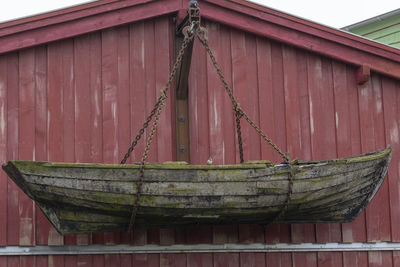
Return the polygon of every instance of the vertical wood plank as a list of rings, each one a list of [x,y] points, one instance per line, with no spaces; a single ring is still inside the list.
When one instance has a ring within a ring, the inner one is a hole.
[[[247,99],[245,100],[246,110],[247,113],[257,125],[260,125],[260,117],[262,114],[259,109],[259,105],[255,104],[259,99],[259,90],[257,87],[257,59],[256,40],[255,36],[245,34],[245,45],[246,61],[244,66],[245,78],[246,78],[245,83],[246,86],[243,91],[247,93]],[[261,156],[261,138],[257,132],[244,120],[242,120],[243,129],[245,134],[247,127],[247,136],[249,153],[247,158],[244,160],[259,160]]]
[[[292,257],[293,265],[296,266],[308,266],[306,267],[318,266],[317,261],[317,253],[313,252],[306,252],[304,253],[292,253]]]
[[[38,161],[47,161],[48,148],[47,143],[47,119],[48,115],[47,100],[47,83],[48,79],[47,72],[47,47],[43,46],[35,48],[35,159]],[[40,245],[44,245],[48,244],[49,234],[52,228],[50,223],[37,205],[35,209],[36,217],[36,244]]]
[[[285,108],[288,151],[292,159],[299,158],[310,158],[311,154],[309,124],[309,117],[307,83],[307,58],[305,53],[297,54],[293,48],[283,47],[283,71],[285,98]],[[291,242],[297,243],[308,242],[315,242],[315,228],[313,224],[295,224],[291,226]],[[294,265],[316,266],[316,253],[293,253],[292,260]]]
[[[312,155],[311,148],[310,111],[308,85],[307,53],[298,50],[296,53],[296,68],[297,76],[298,100],[300,108],[299,117],[301,127],[300,132],[300,151],[301,155],[298,157],[304,160],[311,160]],[[316,241],[315,224],[295,224],[291,226],[291,242],[295,243],[308,242],[312,243]],[[317,253],[313,252],[307,253],[292,253],[292,257],[293,265],[300,266],[317,266]]]
[[[35,79],[34,75],[35,67],[35,53],[34,49],[28,49],[20,52],[19,73],[19,87],[20,91],[19,96],[19,115],[18,119],[20,132],[18,137],[19,143],[19,159],[24,160],[35,160],[35,100]],[[34,212],[35,208],[34,203],[26,194],[19,194],[19,216],[20,220],[19,235],[19,244],[23,246],[35,245],[35,216]]]
[[[198,267],[209,266],[213,266],[213,254],[211,253],[190,253],[192,254],[187,254],[187,267]]]
[[[266,266],[266,257],[265,253],[240,253],[240,266],[247,267],[258,267]]]
[[[20,267],[20,257],[18,256],[8,256],[7,259],[7,267]]]
[[[63,108],[63,151],[64,161],[69,162],[75,162],[75,103],[74,80],[74,44],[72,39],[70,40],[66,40],[62,42],[62,75],[63,103],[62,102]]]
[[[130,29],[130,63],[131,91],[130,97],[131,107],[131,134],[132,132],[131,141],[133,140],[145,121],[147,115],[144,106],[146,96],[144,72],[145,60],[145,56],[144,52],[145,48],[144,37],[144,22],[138,22],[140,23],[133,24]],[[130,162],[136,162],[140,161],[144,148],[145,133],[141,140],[137,145],[130,158]],[[126,149],[122,152],[125,153]]]
[[[160,255],[158,254],[137,254],[133,255],[133,266],[145,266],[147,267],[160,266]]]
[[[102,50],[101,33],[94,33],[90,35],[89,41],[90,47],[89,53],[90,67],[90,102],[87,104],[90,104],[90,156],[91,162],[99,163],[103,162],[103,104],[102,81]],[[92,243],[104,243],[104,233],[97,233],[92,235]]]
[[[259,125],[259,116],[258,105],[255,105],[258,99],[257,85],[256,54],[256,43],[255,38],[245,35],[245,33],[237,31],[232,31],[231,34],[232,80],[232,88],[235,96],[241,107],[249,116],[254,121]],[[258,135],[245,120],[241,120],[244,158],[246,160],[260,158],[260,138]],[[236,157],[238,163],[239,161],[239,153],[238,146],[236,143]],[[236,130],[236,123],[235,125],[235,132]]]
[[[297,81],[299,109],[300,133],[300,158],[304,160],[311,160],[312,156],[311,145],[310,113],[308,85],[308,74],[307,55],[305,52],[297,50],[296,53],[296,63]],[[295,243],[308,242],[312,243],[316,241],[315,224],[295,224],[291,226],[291,242]],[[317,253],[313,252],[307,253],[292,253],[292,257],[293,265],[300,266],[317,266]]]
[[[49,161],[63,162],[64,158],[63,121],[63,80],[64,76],[63,69],[63,58],[63,47],[61,43],[55,43],[48,46],[48,73],[47,96],[48,101],[47,122],[47,157]],[[51,226],[48,236],[48,245],[59,245],[63,244],[63,237],[57,233],[55,229]]]
[[[213,265],[215,267],[239,267],[240,262],[239,253],[214,253],[213,256],[214,260]]]
[[[118,43],[118,38],[116,29],[107,29],[102,32],[102,81],[103,103],[103,159],[105,163],[117,163],[121,160],[119,158],[118,131],[118,52],[118,46],[114,45]],[[117,231],[113,233],[104,233],[104,242],[107,244],[116,244],[120,242],[120,235]]]
[[[170,46],[171,42],[170,39],[173,34],[168,17],[155,19],[154,26],[154,31],[156,48],[154,51],[156,61],[155,62],[155,87],[157,99],[160,95],[160,90],[164,88],[165,84],[168,79],[170,71],[170,60],[172,55],[170,53]],[[174,159],[173,158],[172,148],[175,147],[175,141],[172,134],[173,125],[172,120],[173,113],[175,115],[174,109],[171,105],[171,100],[173,95],[173,85],[168,90],[166,102],[166,105],[163,110],[159,120],[157,140],[157,151],[158,161],[162,162]]]
[[[273,138],[271,134],[272,141],[283,151],[286,151],[287,144],[286,143],[286,130],[285,105],[284,86],[283,67],[283,63],[282,46],[275,43],[271,43],[272,69],[272,79],[273,101],[274,112],[272,116],[273,116],[274,120],[274,131]],[[273,162],[281,162],[282,160],[280,155],[274,151],[273,154]]]
[[[90,59],[90,39],[90,35],[84,35],[86,36],[76,38],[74,41],[74,93],[75,97],[74,110],[75,133],[74,131],[75,141],[74,145],[75,155],[75,162],[91,162],[90,148],[91,140],[90,121],[91,113],[89,104],[91,100],[90,90],[91,86],[90,79],[91,64]],[[70,242],[73,244],[86,245],[90,243],[90,235],[75,235]]]
[[[343,252],[343,266],[346,267],[359,267],[368,266],[368,252]]]
[[[347,73],[345,65],[334,62],[333,61],[332,66],[333,85],[335,110],[335,122],[337,154],[338,157],[346,157],[351,156],[351,142],[348,141],[351,140],[351,130],[349,114],[349,106],[349,102],[347,88]],[[352,235],[351,228],[344,226],[342,226],[342,236],[343,240],[352,238],[349,235]]]
[[[335,114],[335,120],[338,157],[347,157],[352,155],[352,135],[358,135],[358,131],[354,132],[352,129],[352,121],[357,120],[351,110],[351,106],[356,106],[358,103],[356,98],[348,96],[355,94],[350,91],[356,91],[356,86],[348,88],[350,80],[346,66],[343,64],[333,62],[332,66],[334,90]],[[342,224],[342,238],[344,242],[353,242],[356,237],[355,233],[356,231],[360,232],[361,231],[356,229],[362,227],[361,232],[363,231],[365,226],[362,219],[363,217],[361,214],[361,218],[355,222]],[[354,253],[343,253],[344,266],[353,266],[352,263],[356,266],[362,266],[367,263],[366,260],[366,254]],[[353,138],[355,140],[359,142],[358,140]]]
[[[292,263],[292,258],[291,253],[266,253],[266,258],[267,266],[270,267],[278,266],[282,267],[286,267],[293,266]]]
[[[154,21],[146,21],[144,24],[144,75],[145,82],[144,84],[145,96],[145,111],[146,117],[150,112],[156,103],[158,91],[156,81],[156,66],[158,63],[158,59],[156,59],[155,54],[156,47],[155,40],[155,28]],[[158,157],[158,133],[156,132],[151,146],[149,152],[147,161],[157,161]],[[143,141],[146,145],[148,135],[150,134],[151,128],[151,124],[147,130],[146,135]]]
[[[155,57],[154,75],[155,83],[155,93],[157,100],[160,95],[162,89],[164,89],[165,84],[169,77],[170,69],[170,61],[171,57],[170,52],[170,39],[173,33],[170,28],[169,19],[166,17],[154,20],[154,42],[158,45],[154,51]],[[157,129],[157,142],[153,146],[157,146],[157,161],[162,162],[169,160],[173,160],[174,156],[172,148],[176,146],[172,133],[175,126],[172,122],[173,110],[174,110],[171,106],[171,100],[174,96],[174,86],[168,88],[166,103],[161,113]],[[160,258],[161,265],[170,266],[186,264],[186,255],[162,254],[161,253]],[[169,244],[175,244],[175,228],[160,229],[160,241],[161,243],[165,242]],[[169,265],[172,261],[173,265]]]
[[[122,254],[120,255],[121,261],[121,267],[126,267],[133,266],[132,261],[132,255],[128,254]]]
[[[117,48],[118,58],[117,66],[118,70],[118,92],[117,96],[118,116],[118,151],[119,157],[118,162],[122,159],[122,151],[127,150],[130,144],[131,129],[130,122],[130,94],[129,59],[129,27],[119,27],[116,32],[117,36],[118,42]],[[125,233],[121,235],[121,242],[125,243],[129,243],[132,237],[131,233]]]
[[[100,267],[106,267],[105,262],[105,256],[103,255],[97,255],[93,257],[93,266]]]
[[[90,153],[90,145],[91,133],[88,128],[90,120],[91,114],[89,105],[91,98],[90,90],[91,86],[91,79],[90,73],[91,69],[90,54],[90,36],[86,34],[85,36],[79,37],[74,40],[74,73],[75,107],[74,113],[75,117],[75,158],[76,162],[91,162]]]
[[[359,113],[358,86],[356,80],[355,69],[347,66],[346,69],[347,89],[348,95],[347,99],[349,104],[348,109],[349,115],[350,133],[351,155],[359,155],[361,152],[361,137],[360,128]],[[346,223],[342,224],[342,234],[343,242],[361,242],[366,241],[365,210],[351,223]]]
[[[146,118],[145,110],[143,106],[145,102],[145,93],[144,66],[145,62],[144,53],[145,46],[144,41],[144,24],[142,21],[131,26],[129,30],[130,34],[130,53],[129,51],[130,59],[130,95],[131,111],[130,109],[131,117],[131,135],[130,142],[134,139]],[[145,136],[144,135],[135,148],[128,162],[139,162],[144,149],[144,140]],[[147,230],[134,230],[133,235],[133,244],[145,244],[147,241]],[[123,149],[121,156],[123,156],[127,149]],[[134,259],[137,255],[133,255]]]
[[[20,267],[29,267],[37,265],[37,266],[41,266],[45,267],[48,266],[47,263],[47,258],[45,255],[44,257],[42,256],[37,257],[33,256],[20,256]],[[41,261],[43,257],[44,259],[45,260]]]
[[[76,267],[77,265],[77,256],[73,255],[68,255],[66,256],[65,257],[65,267]]]
[[[103,143],[102,114],[102,92],[101,81],[102,77],[101,66],[102,59],[101,58],[102,53],[101,50],[101,33],[94,33],[90,35],[89,41],[90,47],[89,51],[90,59],[90,102],[87,104],[90,104],[90,161],[97,163],[103,162],[103,155],[102,151]]]
[[[400,251],[393,251],[393,267],[399,267],[400,265]],[[1,259],[0,261],[1,263]]]
[[[7,267],[8,266],[7,263],[7,256],[0,256],[0,267]]]
[[[25,266],[29,267],[34,266],[46,267],[46,266],[50,267],[52,263],[49,261],[49,257],[44,255],[39,255],[41,256],[29,256],[33,258],[34,258],[35,262],[31,265],[22,265],[21,263],[21,266]],[[21,257],[21,261],[22,263],[22,258],[24,257]]]
[[[270,82],[272,91],[270,95],[272,102],[273,112],[269,114],[274,118],[271,122],[273,126],[266,125],[271,132],[270,137],[274,143],[284,151],[286,150],[286,135],[285,137],[286,130],[285,107],[284,83],[283,72],[283,63],[282,46],[275,43],[270,43],[271,59],[271,78]],[[290,225],[276,224],[272,224],[265,227],[265,239],[267,243],[290,242]],[[267,262],[270,261],[286,262],[287,253],[267,253]],[[275,162],[282,162],[282,157],[274,151],[272,151],[272,156],[271,160]],[[291,258],[289,253],[289,258],[291,263]],[[262,114],[266,114],[264,110]]]
[[[66,256],[62,255],[49,255],[48,258],[48,266],[51,267],[64,267],[65,263],[64,258]],[[39,267],[38,265],[37,267]]]
[[[161,254],[160,257],[160,267],[185,267],[187,266],[186,261],[186,254]]]
[[[223,164],[225,153],[224,154],[225,145],[223,131],[224,126],[223,122],[225,119],[223,101],[225,95],[224,91],[225,91],[214,68],[213,64],[207,54],[207,69],[208,73],[207,78],[207,92],[208,100],[209,120],[209,126],[210,154],[213,164]],[[209,37],[210,42],[209,45],[214,48],[213,51],[214,55],[218,61],[222,58],[221,52],[221,45],[220,34],[221,30],[219,24],[211,23],[209,29]]]
[[[311,141],[312,155],[314,159],[326,159],[336,157],[336,148],[335,125],[334,121],[335,115],[334,111],[333,92],[332,69],[330,62],[326,60],[312,55],[308,55],[307,62],[309,93],[310,117]],[[341,233],[340,224],[316,224],[316,242],[341,242]],[[318,261],[318,265],[330,262],[339,262],[342,258],[341,253],[331,254],[321,253],[317,253]]]
[[[104,256],[105,262],[105,266],[110,267],[120,267],[121,265],[120,259],[120,255],[118,254],[105,254]]]
[[[213,243],[213,228],[210,226],[203,226],[201,227],[191,227],[185,230],[185,235],[186,239],[184,243],[191,244],[208,244]],[[212,253],[190,253],[186,255],[187,259],[187,266],[212,266]]]
[[[232,105],[231,101],[228,96],[223,87],[219,87],[220,93],[222,94],[221,101],[218,105],[222,105],[223,118],[222,123],[223,144],[222,151],[223,158],[221,164],[232,164],[236,163],[236,152],[237,148],[235,132],[234,114],[232,109]],[[227,27],[221,26],[219,28],[219,43],[218,52],[220,56],[218,62],[228,84],[232,87],[232,80],[231,39],[231,29]],[[208,68],[210,72],[215,73],[215,70]],[[221,86],[222,82],[218,80],[218,85]]]
[[[271,43],[266,40],[257,37],[257,76],[259,92],[258,91],[259,98],[258,102],[260,113],[269,115],[260,115],[260,126],[263,131],[274,141],[274,121],[273,117],[274,111],[273,99],[272,76],[272,66]],[[263,159],[272,161],[274,157],[274,152],[271,147],[266,142],[261,142],[261,158]]]
[[[92,265],[92,255],[77,255],[76,260],[76,266],[83,267],[89,267],[93,266],[94,267],[98,267]],[[79,238],[78,241],[79,243]]]
[[[192,65],[189,80],[189,105],[190,109],[189,113],[190,119],[190,144],[191,148],[190,152],[191,164],[205,164],[211,155],[210,153],[208,127],[208,117],[209,119],[208,111],[207,82],[208,69],[207,68],[207,56],[204,49],[198,42],[194,42],[192,57]]]
[[[7,56],[1,56],[0,59],[0,162],[5,163],[7,159],[7,94]],[[7,243],[7,180],[8,180],[7,176],[3,171],[0,174],[0,246],[5,246]]]
[[[63,161],[68,162],[75,162],[75,103],[74,80],[74,46],[73,41],[71,38],[70,40],[62,42],[62,63],[61,65],[62,79],[61,83],[63,92],[62,91],[63,99],[62,105],[63,113]],[[66,244],[72,244],[76,243],[76,236],[68,236],[64,238]]]
[[[324,58],[321,61],[321,73],[315,72],[316,78],[314,81],[314,90],[319,90],[319,98],[314,99],[320,102],[320,110],[318,111],[321,115],[315,122],[315,128],[316,132],[315,139],[318,139],[319,147],[315,147],[313,151],[313,155],[316,158],[325,158],[325,159],[337,157],[336,145],[335,126],[334,92],[333,88],[332,67],[331,61]],[[327,223],[329,224],[319,224],[316,226],[317,238],[317,242],[341,242],[341,225],[339,224]]]
[[[376,75],[372,75],[370,80],[359,88],[359,106],[360,120],[361,138],[362,152],[373,151],[379,148],[384,148],[385,145],[383,125],[384,121],[382,109],[382,102],[380,81]],[[390,240],[390,221],[386,218],[389,218],[388,195],[388,190],[387,181],[386,179],[380,189],[366,209],[367,241],[375,241]]]
[[[284,46],[282,49],[283,71],[283,82],[284,92],[285,106],[284,104],[286,119],[285,117],[286,125],[287,151],[289,152],[292,159],[297,158],[301,156],[301,127],[299,99],[299,94],[297,84],[297,59],[295,50],[292,48]]]
[[[7,151],[7,160],[18,160],[18,134],[19,130],[18,126],[19,100],[19,89],[18,54],[11,54],[7,56],[7,87],[8,91],[7,98],[7,138],[8,142]],[[20,226],[19,213],[19,196],[22,192],[11,179],[8,179],[7,208],[7,245],[19,245],[19,230]]]
[[[368,252],[368,266],[371,267],[391,266],[393,266],[393,256],[392,251],[370,251],[372,252]]]
[[[144,34],[143,33],[144,45],[143,59],[144,65],[143,67],[144,71],[144,81],[145,79],[144,87],[140,89],[145,91],[145,101],[141,105],[145,104],[145,113],[147,117],[150,112],[153,108],[155,104],[157,99],[156,76],[156,67],[157,61],[155,55],[156,46],[155,41],[155,28],[154,21],[146,21],[143,26]],[[148,155],[147,161],[158,161],[158,133],[156,132],[151,146]],[[147,231],[147,242],[154,244],[159,244],[160,240],[160,231],[157,229],[151,229]],[[147,129],[145,136],[143,136],[143,141],[146,145],[148,135],[150,135],[151,125]]]
[[[282,48],[283,76],[283,82],[285,102],[284,110],[285,114],[286,124],[287,152],[289,152],[291,159],[298,158],[301,154],[301,125],[299,99],[299,94],[297,84],[297,57],[294,49],[285,46]],[[292,238],[298,242],[303,236],[301,235],[305,226],[301,225],[291,225],[291,232]]]
[[[103,126],[104,142],[103,144],[104,162],[109,163],[118,163],[119,159],[118,146],[118,104],[118,50],[116,45],[118,42],[118,38],[116,29],[108,29],[102,32],[102,79],[103,101]]]
[[[389,166],[387,179],[388,183],[390,202],[390,210],[391,232],[391,241],[396,242],[400,242],[400,229],[396,226],[400,225],[400,204],[399,179],[400,167],[398,163],[400,155],[399,152],[400,148],[399,131],[399,121],[398,116],[400,109],[399,85],[396,85],[394,80],[383,78],[382,81],[382,91],[383,105],[385,129],[386,144],[391,146],[393,151],[391,164]]]
[[[323,267],[332,267],[343,266],[342,252],[318,252],[318,267],[322,266]]]

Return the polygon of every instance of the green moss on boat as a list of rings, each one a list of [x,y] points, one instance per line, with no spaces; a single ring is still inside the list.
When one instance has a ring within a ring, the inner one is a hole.
[[[284,206],[287,196],[289,170],[294,173],[292,200],[285,215],[275,222],[286,223],[348,222],[353,220],[366,206],[374,196],[384,180],[391,157],[392,150],[389,148],[356,157],[323,161],[296,162],[276,165],[266,161],[257,161],[234,165],[191,165],[180,162],[154,163],[146,163],[144,179],[135,226],[139,228],[147,228],[207,224],[217,224],[248,223],[265,224],[271,222]],[[136,184],[139,173],[139,165],[126,165],[11,161],[2,167],[14,182],[30,197],[36,202],[50,221],[61,234],[88,233],[123,230],[127,229],[137,189]]]

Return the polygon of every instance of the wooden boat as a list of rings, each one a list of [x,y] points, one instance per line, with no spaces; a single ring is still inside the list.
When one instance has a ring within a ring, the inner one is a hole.
[[[293,182],[291,201],[284,216],[273,222],[283,223],[347,222],[353,220],[366,206],[374,196],[384,180],[391,157],[391,148],[355,157],[322,161],[295,162],[275,165],[266,161],[258,161],[235,165],[205,165],[197,166],[177,162],[157,163],[146,163],[142,192],[139,203],[135,227],[156,227],[210,224],[221,224],[246,223],[265,224],[274,219],[284,206],[287,199],[288,185],[288,174],[292,168]],[[61,234],[68,234],[123,230],[127,230],[136,192],[136,183],[139,171],[139,164],[123,165],[11,161],[2,167],[19,187],[36,202],[50,221]]]

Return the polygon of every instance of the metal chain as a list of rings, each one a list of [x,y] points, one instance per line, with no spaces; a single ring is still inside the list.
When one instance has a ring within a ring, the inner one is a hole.
[[[158,108],[161,102],[161,96],[160,96],[156,103],[154,107],[147,118],[146,118],[145,122],[142,127],[139,131],[135,138],[124,157],[120,163],[121,164],[125,164],[131,153],[134,149],[141,137],[144,133],[145,129],[147,128]]]
[[[290,169],[288,175],[288,190],[286,200],[283,207],[282,208],[275,218],[274,217],[270,223],[273,223],[281,219],[286,213],[288,209],[292,196],[293,187],[294,173],[292,166],[288,162],[288,166]]]
[[[236,122],[237,133],[238,139],[239,152],[240,158],[240,163],[244,163],[243,148],[242,138],[241,133],[241,129],[240,120],[242,116],[243,115],[239,112],[235,112]]]
[[[224,86],[224,87],[230,98],[235,112],[238,113],[245,118],[245,119],[257,132],[286,162],[289,162],[289,157],[281,151],[277,145],[273,143],[271,139],[267,137],[267,135],[260,129],[258,125],[255,124],[243,110],[239,105],[237,101],[233,95],[233,93],[226,81],[220,68],[208,44],[208,40],[201,35],[202,32],[196,32],[197,37],[204,46],[213,64],[220,79]]]
[[[140,163],[139,178],[137,182],[137,186],[135,202],[132,211],[129,225],[128,229],[129,233],[131,231],[135,221],[138,208],[138,203],[140,198],[143,181],[144,175],[145,162],[148,156],[148,155],[150,148],[156,129],[158,125],[160,115],[162,110],[165,105],[165,99],[168,97],[164,94],[162,94],[162,99],[163,99],[157,110],[157,113],[154,121],[152,127],[146,146]],[[161,92],[164,93],[166,92]]]
[[[283,207],[277,215],[272,221],[272,223],[277,221],[285,215],[288,209],[292,197],[294,174],[294,172],[290,164],[290,160],[288,154],[284,154],[279,148],[279,147],[272,142],[254,121],[250,119],[248,115],[244,112],[235,98],[232,91],[227,83],[219,66],[209,46],[207,38],[199,31],[195,33],[202,44],[203,44],[210,58],[223,85],[231,100],[236,117],[236,124],[237,128],[238,138],[240,157],[241,163],[243,163],[243,153],[241,133],[240,120],[241,117],[244,117],[248,123],[252,126],[263,139],[280,155],[288,165],[289,169],[288,178],[288,188],[287,197]]]
[[[133,205],[128,231],[132,231],[132,228],[135,222],[143,181],[144,176],[145,162],[147,158],[154,135],[158,125],[160,115],[162,110],[165,105],[165,101],[167,98],[167,92],[171,85],[171,84],[175,77],[178,69],[181,64],[185,51],[190,42],[194,39],[194,32],[192,28],[189,34],[185,35],[182,45],[179,51],[171,72],[165,86],[161,91],[161,94],[156,103],[150,114],[147,118],[145,122],[129,148],[122,161],[121,160],[121,164],[124,164],[129,157],[134,148],[137,144],[154,115],[155,115],[155,119],[152,126],[140,164],[139,175],[136,188],[137,186],[135,201]]]

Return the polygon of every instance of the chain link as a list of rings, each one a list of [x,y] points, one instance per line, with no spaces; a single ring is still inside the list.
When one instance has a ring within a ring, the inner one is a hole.
[[[270,223],[273,223],[279,221],[286,213],[289,207],[290,202],[292,197],[293,185],[294,175],[294,171],[289,162],[288,164],[289,169],[288,176],[288,190],[286,200],[283,207],[276,216]]]
[[[205,48],[223,85],[231,100],[236,117],[236,123],[238,138],[240,157],[241,164],[243,161],[243,153],[241,131],[240,120],[242,116],[257,132],[285,161],[289,169],[288,176],[288,188],[287,197],[285,202],[282,208],[276,216],[271,222],[275,222],[282,218],[286,213],[289,207],[292,196],[294,173],[289,161],[290,161],[288,154],[284,154],[277,145],[273,143],[254,121],[249,118],[249,117],[243,110],[239,105],[233,94],[233,93],[225,79],[223,74],[209,46],[208,41],[205,35],[201,31],[197,31],[196,35]]]
[[[240,163],[244,163],[243,146],[241,132],[240,118],[241,120],[242,114],[240,112],[236,111],[235,111],[236,123],[237,132],[238,142],[239,149]],[[235,108],[233,109],[235,110]]]
[[[257,132],[275,151],[283,158],[285,162],[289,162],[289,157],[281,151],[277,145],[273,143],[271,139],[267,137],[267,136],[249,117],[242,109],[239,105],[233,94],[233,93],[225,79],[221,70],[209,46],[207,38],[205,38],[201,34],[197,32],[197,36],[200,41],[204,46],[213,64],[220,79],[223,84],[225,89],[229,96],[232,103],[234,109],[236,113],[238,113],[245,118],[245,119]]]
[[[185,51],[189,44],[194,38],[194,32],[192,28],[185,37],[183,41],[182,45],[179,51],[171,72],[165,86],[161,91],[160,97],[158,99],[154,107],[150,113],[142,127],[129,148],[120,164],[125,164],[131,153],[134,149],[141,137],[151,121],[154,115],[156,116],[152,125],[151,131],[147,141],[145,149],[141,159],[138,180],[136,184],[137,186],[136,195],[131,214],[130,223],[129,221],[128,232],[132,231],[133,225],[134,225],[138,209],[141,192],[144,176],[145,162],[147,158],[154,135],[157,128],[161,112],[166,103],[164,102],[167,98],[167,92],[171,85],[171,84],[175,77],[178,69],[180,67]]]
[[[138,142],[141,138],[155,114],[155,119],[152,126],[140,164],[139,175],[136,185],[137,185],[136,195],[132,210],[128,231],[131,231],[136,219],[144,176],[145,162],[148,156],[149,150],[156,131],[161,113],[167,98],[167,92],[170,87],[172,82],[181,63],[186,49],[189,43],[194,39],[194,35],[196,35],[205,48],[210,58],[223,85],[231,100],[236,117],[236,124],[237,128],[240,157],[240,162],[244,163],[243,154],[243,147],[241,133],[240,119],[243,117],[272,148],[287,162],[289,162],[289,157],[281,151],[263,131],[249,117],[241,108],[233,95],[233,93],[226,81],[218,64],[209,46],[205,30],[201,27],[199,23],[195,22],[190,25],[189,30],[185,33],[185,37],[166,84],[161,91],[161,94],[142,127],[139,131],[121,162],[121,164],[125,164]],[[293,183],[293,174],[291,169],[288,176],[289,183],[288,186],[288,195],[284,206],[274,220],[275,221],[282,217],[287,210],[291,199]]]

